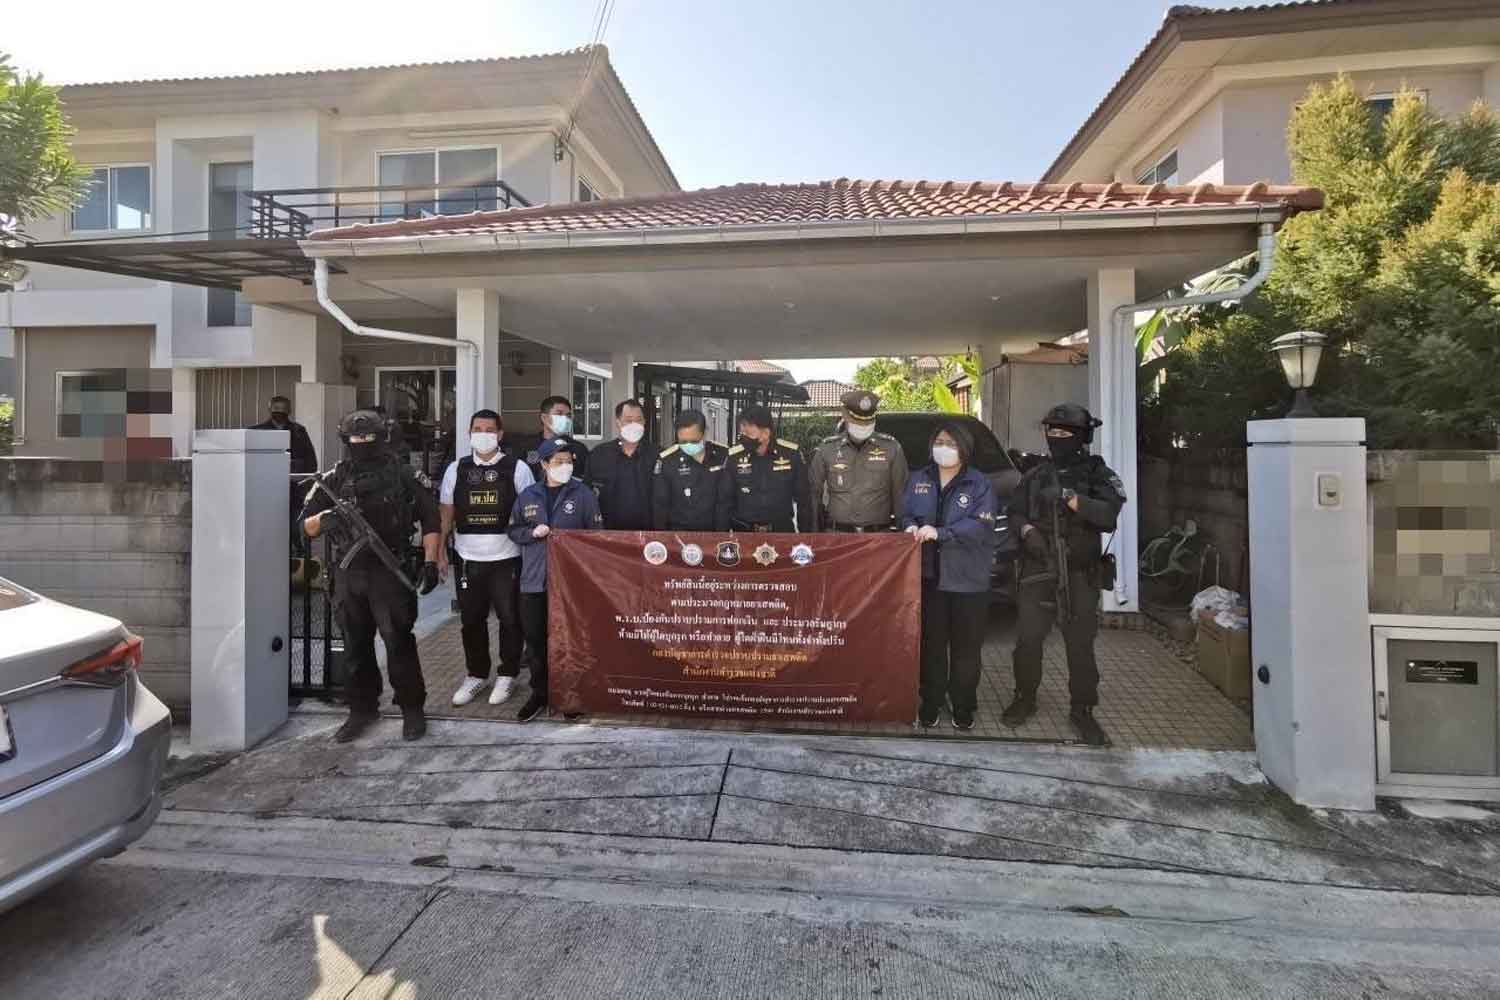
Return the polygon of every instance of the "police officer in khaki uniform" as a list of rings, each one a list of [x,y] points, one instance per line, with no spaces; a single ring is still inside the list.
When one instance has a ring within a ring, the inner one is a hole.
[[[818,530],[842,532],[890,531],[908,478],[908,465],[902,449],[896,438],[875,429],[879,397],[869,390],[851,390],[840,397],[844,410],[844,428],[839,433],[824,439],[813,452],[810,464],[811,491],[818,514]]]

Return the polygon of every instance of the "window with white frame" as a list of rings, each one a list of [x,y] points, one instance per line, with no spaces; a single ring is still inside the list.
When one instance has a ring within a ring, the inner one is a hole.
[[[576,370],[573,377],[573,417],[574,433],[580,437],[603,437],[604,382],[601,378]]]
[[[92,167],[88,193],[84,201],[73,210],[70,227],[75,231],[138,231],[151,229],[151,168],[143,163]]]
[[[577,202],[588,202],[600,200],[600,196],[591,184],[580,176],[577,183]]]
[[[1378,127],[1383,127],[1385,121],[1394,108],[1399,94],[1395,92],[1371,93],[1365,100],[1365,104]],[[1411,92],[1425,105],[1428,98],[1428,92],[1424,90]]]
[[[1179,176],[1177,151],[1173,150],[1154,165],[1138,176],[1138,183],[1145,184],[1174,184],[1178,182]]]
[[[385,218],[412,218],[430,215],[451,215],[496,209],[499,174],[499,153],[495,146],[484,147],[437,149],[379,153],[378,158],[378,183],[383,187],[402,187],[408,190],[381,192],[381,216]]]

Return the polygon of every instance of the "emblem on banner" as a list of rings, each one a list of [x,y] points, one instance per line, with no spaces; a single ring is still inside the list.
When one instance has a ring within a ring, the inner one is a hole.
[[[738,565],[740,561],[740,545],[734,541],[725,541],[718,544],[716,552],[716,560],[723,567],[733,567]]]
[[[770,566],[779,558],[779,554],[775,548],[769,543],[763,543],[753,551],[753,557],[757,563],[763,566]]]
[[[494,469],[485,470],[484,477],[485,481],[490,482],[496,482],[499,477],[498,471]]]
[[[791,560],[798,566],[805,566],[812,562],[814,557],[814,552],[811,546],[805,543],[799,543],[793,547],[790,553]]]
[[[692,543],[687,543],[682,546],[680,553],[682,560],[686,565],[693,566],[699,566],[703,560],[703,553],[702,549],[699,545]]]
[[[643,554],[645,561],[654,566],[660,566],[667,561],[669,553],[665,544],[659,541],[651,541],[644,547]]]

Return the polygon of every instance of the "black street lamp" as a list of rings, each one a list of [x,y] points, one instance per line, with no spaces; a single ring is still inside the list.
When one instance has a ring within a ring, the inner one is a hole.
[[[1309,392],[1315,381],[1322,353],[1327,339],[1325,335],[1311,331],[1297,331],[1280,336],[1272,342],[1270,349],[1277,357],[1289,386],[1295,390],[1294,404],[1285,417],[1293,419],[1312,418],[1319,416],[1310,399]]]

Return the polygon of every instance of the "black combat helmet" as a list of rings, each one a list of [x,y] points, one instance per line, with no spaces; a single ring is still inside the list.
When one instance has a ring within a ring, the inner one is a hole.
[[[1103,422],[1092,416],[1086,408],[1080,405],[1071,403],[1062,403],[1053,407],[1047,412],[1042,421],[1043,427],[1064,427],[1074,431],[1077,436],[1085,443],[1092,442],[1095,428],[1102,426]]]
[[[351,438],[373,436],[376,443],[384,443],[387,436],[385,421],[374,411],[366,409],[351,411],[341,419],[338,429],[339,436],[347,445]]]

